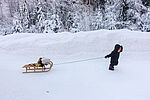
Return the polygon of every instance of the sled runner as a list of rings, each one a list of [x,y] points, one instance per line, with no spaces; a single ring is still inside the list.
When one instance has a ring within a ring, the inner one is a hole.
[[[26,71],[22,73],[36,73],[45,72],[49,72],[51,69],[53,65],[53,62],[51,61],[48,62],[46,62],[42,65],[44,66],[36,66],[36,63],[32,64],[25,65],[22,67],[26,69]]]

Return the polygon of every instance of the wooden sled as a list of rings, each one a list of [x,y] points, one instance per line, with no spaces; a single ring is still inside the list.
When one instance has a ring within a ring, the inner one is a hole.
[[[53,65],[53,63],[54,62],[50,61],[43,64],[45,65],[42,67],[37,67],[36,64],[37,63],[25,65],[22,67],[26,69],[26,71],[22,73],[36,73],[45,72],[49,72],[51,69]]]

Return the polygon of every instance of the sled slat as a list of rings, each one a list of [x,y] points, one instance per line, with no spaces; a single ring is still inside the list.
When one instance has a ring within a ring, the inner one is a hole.
[[[25,73],[37,73],[46,72],[50,72],[48,71],[36,71],[34,72],[22,72]]]

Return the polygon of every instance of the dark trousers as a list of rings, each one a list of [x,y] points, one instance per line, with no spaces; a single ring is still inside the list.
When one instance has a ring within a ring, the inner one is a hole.
[[[110,64],[109,69],[110,70],[114,70],[114,66],[118,65],[118,61],[116,64]]]
[[[114,70],[114,66],[117,66],[118,65],[118,61],[116,62],[111,62],[109,68],[109,70]]]

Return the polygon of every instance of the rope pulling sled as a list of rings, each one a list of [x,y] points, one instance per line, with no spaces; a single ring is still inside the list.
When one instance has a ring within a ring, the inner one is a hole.
[[[55,64],[53,65],[59,65],[72,63],[82,62],[87,61],[99,59],[105,58],[103,57],[95,57],[97,58],[92,58],[79,60],[72,61],[68,62],[64,62]]]

